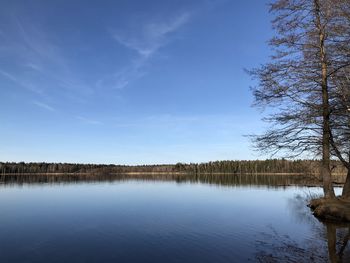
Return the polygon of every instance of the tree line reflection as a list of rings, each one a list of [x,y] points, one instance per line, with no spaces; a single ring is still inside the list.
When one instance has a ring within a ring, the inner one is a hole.
[[[276,187],[299,186],[321,186],[321,178],[313,175],[287,174],[203,174],[136,174],[109,174],[111,173],[101,174],[88,173],[86,174],[0,174],[0,184],[4,185],[33,184],[63,184],[88,182],[114,182],[131,180],[152,181],[173,181],[179,183],[201,183],[213,185],[228,186],[253,186]],[[334,178],[334,182],[339,184],[343,183],[345,179],[345,175],[338,175]]]

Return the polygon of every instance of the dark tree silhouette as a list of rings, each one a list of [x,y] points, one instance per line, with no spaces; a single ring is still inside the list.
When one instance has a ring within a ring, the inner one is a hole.
[[[311,154],[322,157],[321,170],[325,198],[334,198],[335,196],[332,184],[330,163],[332,134],[331,127],[332,101],[333,87],[330,83],[330,79],[340,73],[342,68],[347,67],[349,60],[345,58],[344,28],[343,24],[347,13],[348,3],[344,0],[278,0],[271,4],[271,12],[275,14],[275,18],[272,22],[273,27],[276,31],[276,36],[271,39],[270,44],[274,51],[271,61],[248,72],[258,80],[258,85],[253,90],[255,101],[255,106],[263,107],[268,106],[273,107],[272,113],[265,119],[273,125],[264,134],[252,137],[258,149],[274,154],[278,152],[288,157],[294,157],[306,154]]]

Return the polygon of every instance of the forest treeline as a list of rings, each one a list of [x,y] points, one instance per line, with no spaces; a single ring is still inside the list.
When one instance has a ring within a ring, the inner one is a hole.
[[[89,173],[112,174],[135,173],[187,173],[192,174],[209,173],[223,173],[244,174],[267,173],[287,173],[310,174],[320,174],[320,161],[316,160],[297,160],[275,159],[269,159],[267,160],[226,161],[218,161],[203,163],[181,163],[165,165],[138,165],[132,166],[108,164],[110,165],[98,164],[86,164],[64,163],[47,163],[43,162],[37,163],[32,162],[28,163],[22,162],[0,162],[0,170],[1,174],[17,174],[40,173]],[[345,174],[347,169],[338,161],[333,160],[332,163],[332,172],[335,174]]]

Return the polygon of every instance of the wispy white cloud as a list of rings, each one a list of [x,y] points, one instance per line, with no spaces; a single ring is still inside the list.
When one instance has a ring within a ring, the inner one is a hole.
[[[54,108],[47,104],[42,102],[37,101],[33,101],[32,103],[37,106],[41,108],[42,109],[44,109],[50,111],[56,111]]]
[[[85,124],[94,125],[102,125],[103,123],[99,121],[84,117],[80,116],[76,116],[76,119],[80,121]]]
[[[144,63],[143,59],[139,59],[134,61],[129,65],[120,70],[115,72],[111,74],[108,74],[99,79],[96,83],[97,88],[100,89],[107,87],[113,89],[122,89],[126,87],[132,81],[141,77],[145,74],[142,68],[142,67]]]
[[[20,39],[23,46],[22,48],[26,51],[26,54],[20,54],[26,56],[27,59],[29,59],[29,64],[36,65],[44,63],[51,63],[61,67],[67,67],[65,59],[61,52],[59,47],[49,40],[48,35],[41,30],[39,26],[35,26],[32,24],[24,24],[18,17],[14,17],[15,26],[18,35],[14,37],[18,37]],[[33,63],[34,60],[37,63]]]
[[[43,92],[43,90],[37,86],[32,84],[31,82],[27,80],[27,81],[25,80],[21,77],[15,76],[15,75],[8,72],[0,69],[0,75],[13,82],[19,86],[24,88],[33,92],[41,95]]]
[[[28,63],[24,63],[23,66],[29,69],[39,72],[44,72],[43,68],[40,66],[31,62],[26,62]]]
[[[7,22],[7,27],[3,28],[3,38],[0,44],[0,56],[9,62],[0,64],[0,74],[13,82],[19,86],[43,96],[62,96],[68,98],[69,94],[74,93],[74,96],[70,96],[71,99],[77,98],[81,98],[81,95],[88,95],[92,93],[91,88],[82,81],[77,72],[71,65],[65,49],[56,43],[58,38],[48,31],[44,30],[44,26],[39,23],[35,23],[29,18],[17,16],[9,16]]]
[[[172,33],[174,33],[187,23],[190,18],[190,13],[182,13],[182,14],[160,21],[150,21],[138,26],[138,28],[127,32],[121,32],[117,30],[111,30],[111,37],[123,46],[134,51],[136,51],[137,57],[132,59],[129,65],[120,70],[106,76],[98,80],[96,84],[97,88],[107,87],[115,89],[123,89],[128,85],[146,74],[146,66],[149,61],[159,50],[170,42]]]
[[[145,25],[141,26],[141,30],[137,32],[130,35],[123,33],[112,32],[112,37],[118,42],[126,47],[136,51],[141,56],[146,58],[150,57],[168,42],[168,35],[178,30],[182,26],[187,23],[190,17],[189,13],[183,13],[167,21],[155,22],[146,23]]]
[[[8,79],[12,81],[17,83],[18,81],[18,79],[13,75],[9,73],[2,70],[0,70],[0,74],[7,78]]]

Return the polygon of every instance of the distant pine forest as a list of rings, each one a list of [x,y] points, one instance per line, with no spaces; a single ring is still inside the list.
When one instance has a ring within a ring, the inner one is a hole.
[[[0,170],[1,174],[30,174],[34,173],[47,174],[55,174],[59,173],[76,174],[84,173],[113,174],[142,173],[173,173],[196,174],[206,173],[209,174],[219,173],[246,174],[276,173],[280,174],[284,173],[288,174],[292,173],[299,174],[320,174],[320,161],[316,160],[297,160],[275,159],[268,159],[266,160],[224,161],[218,161],[203,163],[182,163],[163,165],[138,165],[132,166],[124,165],[86,164],[64,163],[56,163],[34,162],[27,163],[23,162],[0,162]],[[346,168],[338,161],[332,161],[332,174],[346,174]]]

